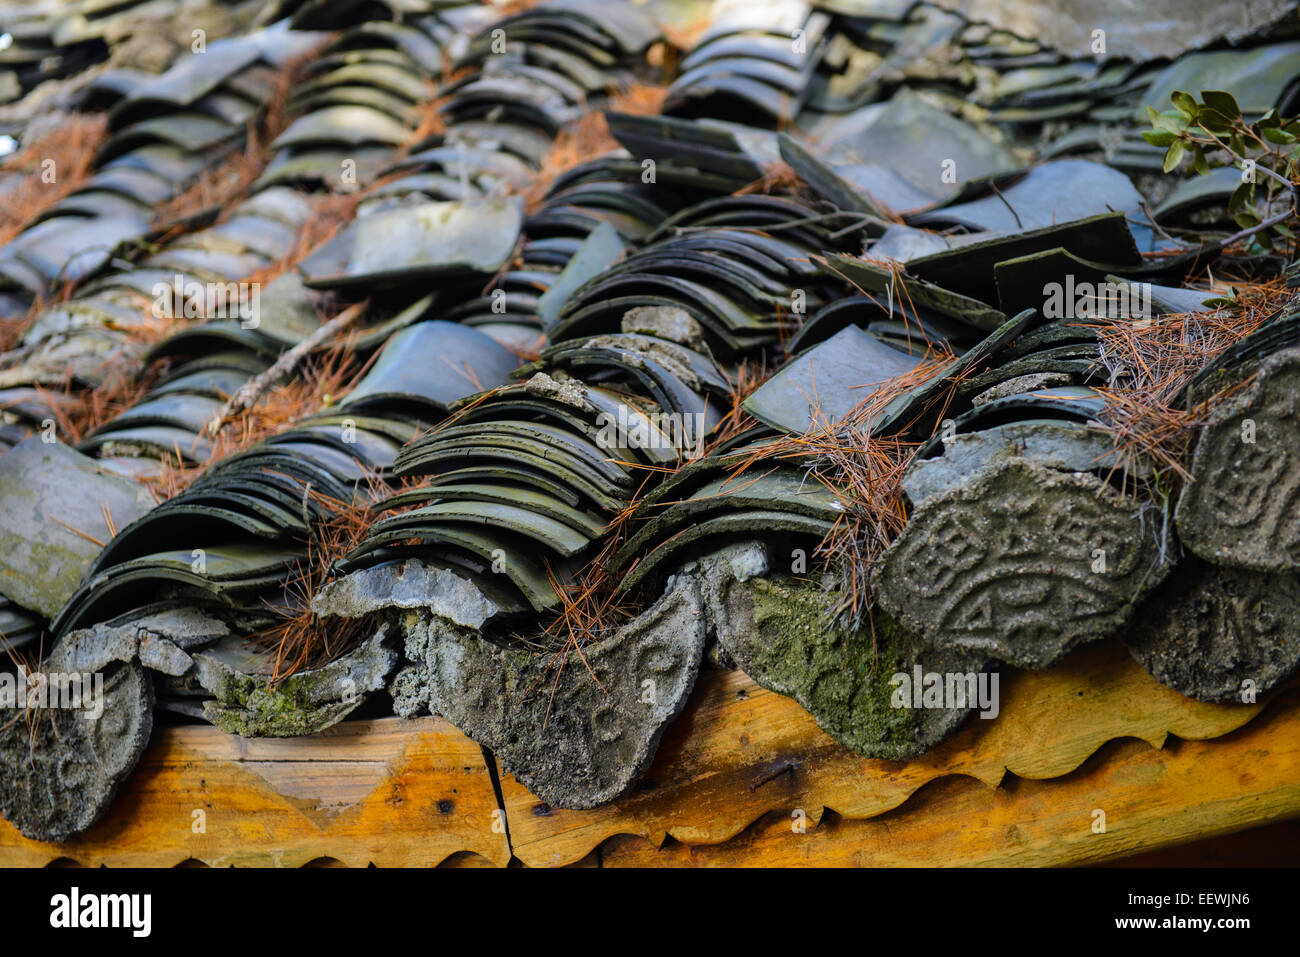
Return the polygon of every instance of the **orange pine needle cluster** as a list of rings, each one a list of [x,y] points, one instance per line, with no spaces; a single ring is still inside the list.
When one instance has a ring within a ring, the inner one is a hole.
[[[618,143],[611,134],[603,111],[588,111],[577,121],[560,131],[537,176],[524,194],[527,209],[532,212],[540,206],[558,176],[571,168],[620,148]],[[667,90],[666,86],[635,83],[612,92],[608,108],[613,111],[643,115],[651,115],[660,112]]]
[[[286,430],[298,421],[327,407],[334,397],[347,390],[363,371],[352,346],[355,338],[353,334],[336,343],[327,350],[306,360],[291,380],[269,390],[253,407],[225,425],[217,435],[209,437],[214,445],[213,455],[205,465],[186,464],[179,453],[166,459],[161,474],[144,480],[160,500],[168,499],[184,490],[205,471],[231,455],[249,448],[261,441]]]
[[[733,480],[748,472],[761,473],[766,464],[779,461],[796,462],[806,469],[810,479],[820,481],[839,498],[845,509],[815,553],[831,568],[838,569],[845,580],[836,614],[854,626],[871,621],[872,604],[868,576],[872,565],[900,533],[908,517],[900,489],[901,478],[920,444],[894,436],[876,437],[871,434],[873,424],[891,401],[941,375],[954,359],[950,353],[934,351],[912,371],[878,384],[845,416],[836,423],[818,422],[806,433],[786,435],[745,456],[732,470]],[[956,377],[932,402],[943,414],[959,381]]]
[[[252,638],[254,642],[276,653],[272,682],[278,682],[300,670],[319,667],[358,647],[368,632],[368,625],[362,620],[319,619],[310,608],[311,599],[323,585],[334,563],[360,543],[377,517],[375,507],[392,489],[377,474],[370,473],[352,501],[343,501],[306,486],[304,490],[304,505],[309,498],[327,517],[312,527],[303,556],[286,586],[287,610],[276,609],[283,620]]]
[[[0,178],[18,174],[23,178],[14,188],[6,191],[4,203],[0,205],[0,245],[9,242],[41,214],[82,185],[91,173],[95,154],[107,137],[107,117],[102,114],[70,114],[66,119],[0,164]],[[45,182],[47,169],[53,173],[53,182]]]
[[[1134,469],[1140,459],[1147,458],[1176,486],[1187,480],[1187,459],[1195,430],[1227,395],[1214,396],[1189,409],[1179,406],[1179,397],[1193,376],[1224,351],[1260,328],[1290,296],[1279,278],[1268,282],[1238,285],[1238,307],[1221,306],[1210,312],[1157,316],[1147,321],[1105,320],[1095,325],[1103,346],[1103,357],[1116,384],[1098,390],[1107,399],[1107,421],[1116,431],[1116,448]]]
[[[295,117],[288,109],[288,97],[294,86],[302,82],[305,68],[316,58],[313,51],[294,58],[277,71],[274,87],[263,110],[250,122],[242,149],[231,151],[222,162],[204,170],[188,188],[157,207],[154,216],[154,224],[171,227],[161,242],[189,230],[187,219],[208,210],[220,209],[222,216],[228,214],[262,173],[274,155],[272,144],[288,127]]]

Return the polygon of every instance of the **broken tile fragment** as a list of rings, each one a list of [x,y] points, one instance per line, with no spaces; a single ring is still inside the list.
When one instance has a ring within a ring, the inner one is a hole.
[[[416,670],[402,673],[401,686],[426,689],[428,708],[492,750],[503,766],[543,801],[558,808],[587,809],[611,801],[630,789],[649,766],[666,724],[680,712],[695,681],[704,651],[706,624],[702,601],[694,581],[678,578],[651,607],[609,637],[583,646],[580,661],[575,653],[564,660],[532,650],[500,648],[465,629],[435,618],[406,620],[407,657]]]

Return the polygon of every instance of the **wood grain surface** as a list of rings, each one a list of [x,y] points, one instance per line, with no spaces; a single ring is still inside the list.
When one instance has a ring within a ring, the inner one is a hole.
[[[1064,864],[1102,861],[1300,816],[1300,692],[1295,682],[1250,706],[1197,703],[1160,686],[1115,642],[1080,649],[1051,671],[1003,675],[1000,716],[988,722],[976,716],[931,753],[909,762],[867,760],[837,745],[794,700],[763,690],[738,670],[703,675],[683,715],[669,728],[651,770],[632,793],[604,808],[580,812],[548,808],[490,760],[479,746],[441,719],[349,721],[308,739],[240,739],[210,727],[177,727],[160,731],[104,819],[84,836],[60,846],[29,841],[0,821],[0,865],[123,865],[434,866],[527,865]],[[1106,814],[1106,832],[1093,833],[1098,809]]]

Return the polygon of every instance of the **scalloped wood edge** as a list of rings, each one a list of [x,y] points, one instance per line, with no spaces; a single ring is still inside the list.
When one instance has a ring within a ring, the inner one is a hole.
[[[926,785],[894,812],[859,821],[827,814],[818,826],[800,830],[790,812],[770,813],[722,845],[693,845],[670,842],[659,848],[639,837],[621,836],[604,841],[594,859],[602,867],[727,866],[1073,866],[1103,863],[1300,816],[1300,700],[1290,694],[1250,725],[1213,741],[1172,741],[1162,750],[1135,739],[1111,741],[1074,773],[1051,780],[1025,780],[1010,776],[1000,788],[989,788],[970,778],[948,777]]]
[[[84,835],[58,846],[28,840],[7,822],[0,823],[0,866],[40,865],[64,858],[86,866],[166,866],[195,861],[217,866],[299,866],[328,859],[347,865],[432,866],[467,851],[504,867],[511,855],[493,783],[481,748],[445,722],[435,718],[410,722],[396,718],[342,723],[316,736],[291,739],[243,739],[210,727],[169,728],[159,732],[102,821]]]
[[[37,865],[67,859],[87,866],[172,865],[196,861],[219,866],[329,864],[403,866],[519,861],[534,866],[588,863],[597,847],[602,860],[621,862],[661,846],[668,837],[706,858],[703,848],[724,845],[776,814],[781,829],[794,808],[804,811],[810,833],[823,834],[823,816],[835,827],[892,812],[906,813],[930,791],[965,786],[1012,801],[1037,779],[1066,778],[1116,738],[1139,738],[1141,751],[1174,762],[1180,753],[1168,736],[1191,741],[1227,736],[1257,716],[1266,703],[1231,706],[1198,703],[1160,686],[1114,641],[1081,649],[1051,671],[1004,675],[1000,717],[988,722],[975,718],[927,756],[907,762],[872,761],[849,752],[828,737],[795,701],[764,690],[739,671],[705,673],[683,715],[670,727],[650,772],[633,793],[604,808],[579,813],[548,808],[509,775],[500,776],[500,804],[483,749],[441,719],[349,721],[308,739],[241,739],[205,726],[161,730],[103,821],[84,836],[60,846],[26,840],[8,823],[0,824],[0,866]],[[1236,768],[1236,794],[1245,801],[1271,781],[1244,764],[1256,757],[1224,741],[1215,761]],[[1300,696],[1284,691],[1271,696],[1291,729],[1300,731]],[[1289,793],[1282,805],[1259,804],[1272,815],[1300,814],[1300,794]],[[1210,815],[1199,837],[1234,829]],[[907,862],[943,861],[922,847],[912,847]],[[1201,803],[1194,787],[1180,799],[1187,808]],[[964,863],[982,858],[970,848],[959,855]],[[666,852],[663,863],[695,862]],[[828,848],[828,863],[848,853]],[[1271,819],[1260,815],[1237,827]]]
[[[1023,779],[1048,779],[1071,773],[1111,739],[1134,736],[1159,750],[1171,733],[1183,739],[1209,739],[1234,731],[1256,716],[1269,698],[1252,705],[1218,705],[1194,701],[1158,684],[1116,640],[1082,647],[1051,670],[1005,674],[1001,683],[1001,714],[993,721],[972,717],[958,732],[922,757],[904,762],[865,759],[835,743],[794,700],[762,689],[740,671],[705,674],[685,712],[668,730],[652,767],[635,792],[608,806],[588,811],[564,811],[543,806],[509,774],[502,774],[502,788],[515,856],[532,866],[555,866],[580,860],[605,839],[622,834],[637,835],[657,846],[668,836],[686,844],[720,844],[771,811],[805,808],[810,824],[817,824],[825,807],[846,818],[868,818],[895,809],[926,783],[945,776],[965,775],[997,788],[1008,771]]]

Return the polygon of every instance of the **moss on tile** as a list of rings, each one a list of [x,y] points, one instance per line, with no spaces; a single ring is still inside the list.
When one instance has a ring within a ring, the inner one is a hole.
[[[957,727],[970,709],[895,707],[896,674],[908,674],[923,658],[925,671],[974,673],[984,665],[981,657],[929,649],[885,616],[877,615],[875,640],[868,629],[853,630],[832,622],[832,596],[813,581],[756,577],[741,581],[713,563],[704,563],[712,594],[712,613],[719,640],[743,670],[762,686],[794,698],[811,713],[821,728],[845,746],[865,756],[898,760],[921,754]]]

